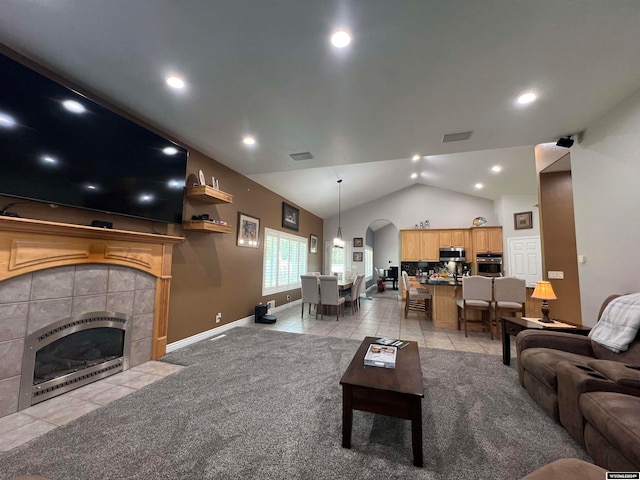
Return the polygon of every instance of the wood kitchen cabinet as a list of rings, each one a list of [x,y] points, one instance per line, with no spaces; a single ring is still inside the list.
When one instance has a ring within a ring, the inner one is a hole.
[[[502,253],[503,249],[502,238],[502,227],[477,227],[472,230],[473,252],[474,256],[478,253]]]
[[[439,230],[439,247],[445,248],[450,247],[468,248],[469,240],[469,229],[451,229],[449,230]]]
[[[439,261],[439,232],[430,230],[401,230],[401,261],[412,261],[435,262]]]

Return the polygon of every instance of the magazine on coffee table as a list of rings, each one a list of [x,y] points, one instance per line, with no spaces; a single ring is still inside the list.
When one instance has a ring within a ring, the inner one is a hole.
[[[375,343],[382,345],[389,345],[394,346],[400,349],[401,349],[408,345],[410,343],[405,341],[404,341],[387,337],[384,337],[376,339]]]
[[[387,346],[376,344],[370,344],[364,358],[364,365],[388,368],[395,368],[397,351],[397,347],[391,345]]]

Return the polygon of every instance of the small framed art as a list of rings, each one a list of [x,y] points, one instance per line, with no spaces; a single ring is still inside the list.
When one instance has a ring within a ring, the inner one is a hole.
[[[356,247],[363,247],[363,238],[361,237],[356,237],[354,238],[353,239],[353,246]]]
[[[362,262],[363,260],[363,252],[353,252],[353,261],[356,262]]]
[[[514,213],[514,229],[516,230],[525,229],[529,229],[533,228],[532,221],[532,212],[531,211],[527,212]]]
[[[260,221],[259,219],[239,212],[238,230],[237,245],[243,247],[258,248],[259,246]]]
[[[290,205],[283,201],[282,208],[282,227],[297,231],[299,230],[299,209],[296,208]]]
[[[315,235],[311,234],[310,237],[310,253],[315,254],[319,253],[318,252],[318,237]]]

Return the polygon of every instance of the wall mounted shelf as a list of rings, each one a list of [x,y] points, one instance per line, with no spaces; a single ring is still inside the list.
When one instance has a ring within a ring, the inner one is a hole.
[[[214,223],[209,221],[199,220],[192,220],[190,221],[184,221],[182,225],[184,230],[199,231],[211,233],[231,233],[232,229],[231,225],[223,225]]]
[[[230,204],[233,203],[233,195],[227,193],[209,186],[194,186],[192,187],[187,187],[185,195],[189,200],[198,202],[215,204],[220,203],[226,203]]]

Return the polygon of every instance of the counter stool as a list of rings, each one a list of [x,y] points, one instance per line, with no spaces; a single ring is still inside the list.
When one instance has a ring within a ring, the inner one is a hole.
[[[490,316],[493,302],[492,283],[492,279],[488,277],[478,276],[462,277],[462,298],[456,301],[458,313],[458,329],[460,329],[460,323],[463,323],[465,336],[467,338],[467,322],[481,323],[487,327],[491,338],[493,339]],[[469,319],[469,312],[474,311],[481,311],[481,320]]]
[[[521,316],[525,316],[526,288],[525,280],[514,277],[496,277],[493,281],[493,287],[494,313],[492,322],[495,322],[496,336],[499,340],[500,336],[499,333],[501,329],[500,317],[502,312],[508,312],[511,316],[515,316],[517,312],[520,312]]]
[[[407,318],[409,310],[425,311],[426,316],[431,319],[432,311],[432,295],[425,288],[411,288],[408,276],[407,271],[402,271],[402,281],[406,291],[405,302],[404,317]]]

